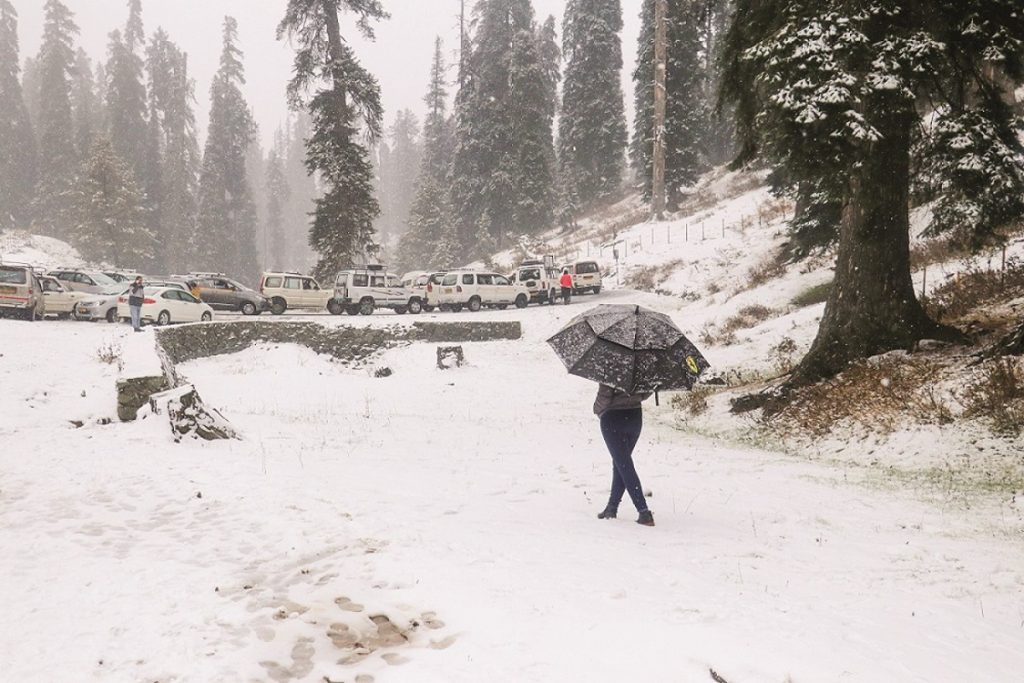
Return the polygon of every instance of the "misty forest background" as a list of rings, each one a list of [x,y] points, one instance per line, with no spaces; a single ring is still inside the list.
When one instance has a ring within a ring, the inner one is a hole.
[[[796,204],[785,257],[796,260],[836,246],[836,274],[817,339],[792,379],[797,384],[832,375],[850,361],[927,338],[966,341],[964,334],[929,319],[910,285],[908,207],[929,204],[929,231],[972,249],[1002,241],[1024,214],[1023,127],[1015,92],[1024,80],[1024,15],[1017,0],[881,0],[867,4],[851,0],[643,0],[635,72],[635,125],[628,131],[622,82],[621,0],[567,0],[562,19],[536,17],[530,0],[477,0],[469,10],[458,47],[436,42],[433,54],[408,56],[424,67],[424,108],[384,114],[377,79],[362,66],[343,30],[373,38],[373,26],[389,17],[380,0],[288,0],[276,35],[295,50],[293,76],[285,94],[293,114],[265,151],[242,91],[247,77],[235,18],[224,18],[222,57],[210,90],[210,118],[201,150],[193,111],[197,96],[186,55],[162,29],[145,33],[142,0],[128,0],[124,25],[113,29],[103,59],[77,49],[74,16],[60,0],[46,0],[44,34],[39,54],[20,60],[16,13],[9,0],[0,0],[0,228],[22,228],[70,241],[90,260],[148,272],[223,271],[252,282],[262,268],[307,268],[328,281],[338,269],[367,258],[383,258],[393,269],[448,268],[479,259],[557,226],[571,232],[579,219],[637,192],[650,199],[656,132],[664,149],[667,209],[672,212],[704,171],[727,164],[764,170],[774,191]],[[656,13],[665,16],[665,126],[655,125]]]

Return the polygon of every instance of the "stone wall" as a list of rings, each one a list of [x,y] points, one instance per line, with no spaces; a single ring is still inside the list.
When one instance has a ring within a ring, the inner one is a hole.
[[[164,363],[164,368],[173,381],[174,366],[194,359],[238,352],[258,343],[293,343],[303,345],[320,354],[326,354],[345,362],[359,362],[383,350],[414,342],[445,343],[478,342],[521,339],[522,333],[520,322],[417,322],[410,325],[394,325],[385,327],[326,326],[311,322],[284,322],[253,320],[217,322],[160,329],[157,334],[157,341]]]

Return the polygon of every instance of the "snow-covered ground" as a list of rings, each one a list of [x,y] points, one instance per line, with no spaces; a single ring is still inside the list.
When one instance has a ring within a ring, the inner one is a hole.
[[[636,526],[625,502],[618,520],[598,521],[610,479],[610,461],[590,410],[594,386],[566,374],[543,340],[596,299],[587,296],[572,306],[478,314],[482,319],[521,319],[526,333],[522,341],[465,345],[469,367],[437,371],[432,344],[398,348],[355,370],[291,345],[263,346],[179,368],[244,435],[244,441],[174,444],[163,416],[113,424],[115,366],[99,362],[97,349],[128,345],[124,326],[0,321],[0,597],[5,616],[0,627],[1,679],[13,681],[397,681],[706,681],[712,669],[729,683],[849,681],[1017,681],[1024,669],[1024,546],[1019,517],[988,505],[938,504],[857,480],[840,467],[725,446],[677,431],[672,407],[649,404],[637,461],[658,526]],[[692,333],[676,299],[611,291],[603,302],[643,301],[667,311]],[[383,315],[329,324],[386,324],[396,317]],[[379,365],[393,369],[391,378],[372,377]]]

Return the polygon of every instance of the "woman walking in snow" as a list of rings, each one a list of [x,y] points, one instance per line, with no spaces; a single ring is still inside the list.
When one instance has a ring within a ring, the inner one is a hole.
[[[616,518],[618,508],[624,493],[628,493],[639,515],[636,523],[654,527],[653,514],[648,508],[633,460],[632,455],[642,429],[642,402],[650,397],[650,393],[629,394],[600,383],[593,411],[599,416],[602,434],[613,461],[613,476],[609,500],[604,510],[597,515],[599,519]]]

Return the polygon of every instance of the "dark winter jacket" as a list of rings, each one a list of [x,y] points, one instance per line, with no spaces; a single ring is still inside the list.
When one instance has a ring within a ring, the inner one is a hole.
[[[129,291],[129,306],[142,306],[144,302],[144,285],[133,283]]]
[[[630,394],[606,385],[600,384],[594,406],[594,413],[599,416],[611,410],[628,410],[640,408],[643,401],[650,397],[652,393],[644,393]]]

